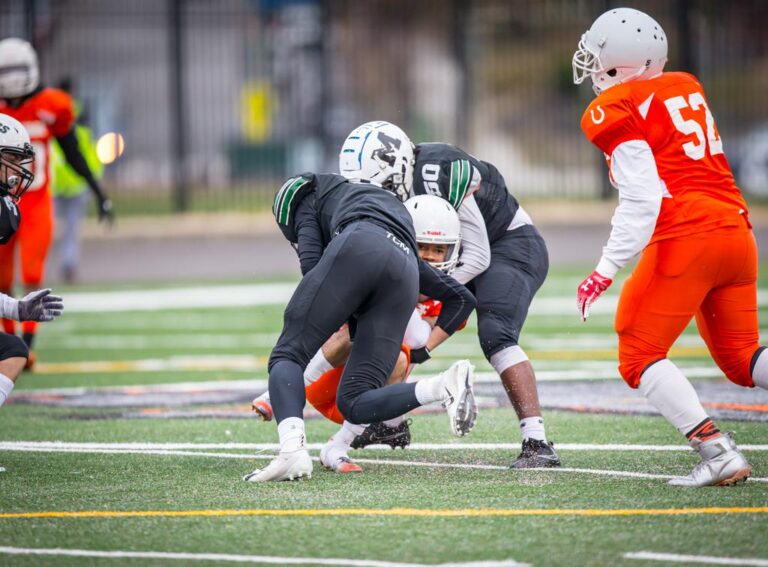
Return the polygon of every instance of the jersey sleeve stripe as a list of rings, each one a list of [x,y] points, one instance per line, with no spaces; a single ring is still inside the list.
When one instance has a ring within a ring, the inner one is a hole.
[[[300,188],[307,184],[309,180],[300,177],[293,180],[293,182],[287,187],[284,186],[281,190],[276,199],[276,209],[277,213],[275,215],[279,224],[288,225],[291,204],[293,199]]]
[[[460,170],[461,164],[459,160],[451,162],[451,169],[449,191],[448,199],[452,206],[454,206],[457,190],[458,183],[460,174]]]
[[[280,201],[284,195],[285,189],[291,185],[295,180],[295,178],[290,178],[283,184],[276,194],[274,200],[272,209],[273,215],[277,218],[278,214],[279,206]]]
[[[471,165],[468,160],[456,160],[451,163],[451,171],[449,197],[449,201],[454,208],[458,209],[467,193],[471,179]]]

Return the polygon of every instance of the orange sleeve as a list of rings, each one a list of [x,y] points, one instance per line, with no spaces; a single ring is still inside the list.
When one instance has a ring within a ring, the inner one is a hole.
[[[49,109],[53,116],[53,121],[49,127],[54,137],[61,137],[68,133],[74,126],[75,118],[74,104],[70,95],[63,91],[58,89],[48,89],[47,97],[48,101]]]
[[[639,123],[638,117],[629,97],[597,97],[588,108],[581,119],[581,126],[587,138],[605,154],[609,157],[618,145],[624,142],[632,140],[645,140],[645,134]]]

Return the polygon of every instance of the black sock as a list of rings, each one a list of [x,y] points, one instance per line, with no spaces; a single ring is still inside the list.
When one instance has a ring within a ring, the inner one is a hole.
[[[30,350],[35,337],[35,333],[25,332],[22,336],[23,341]]]

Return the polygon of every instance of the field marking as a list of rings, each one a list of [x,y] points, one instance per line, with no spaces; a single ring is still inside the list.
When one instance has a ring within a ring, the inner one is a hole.
[[[88,313],[150,311],[189,308],[199,309],[210,308],[274,305],[287,304],[298,282],[284,283],[184,287],[143,290],[91,292],[69,292],[65,298],[67,313]],[[572,295],[536,296],[531,306],[531,312],[546,315],[572,315],[576,317],[575,299]],[[618,301],[618,295],[607,295],[594,305],[591,312],[595,314],[614,314]],[[763,307],[768,305],[768,290],[758,289],[758,306]]]
[[[678,562],[704,564],[733,565],[742,565],[749,566],[768,567],[768,559],[750,558],[721,557],[698,555],[687,555],[667,553],[658,553],[646,551],[626,553],[622,557],[629,559],[633,559],[651,561]]]
[[[26,548],[4,547],[0,546],[0,554],[25,555],[42,555],[111,558],[168,559],[190,561],[220,561],[244,563],[269,564],[300,564],[351,567],[423,567],[428,564],[437,567],[514,567],[527,565],[511,560],[432,564],[392,562],[375,560],[289,557],[221,554],[211,553],[155,552],[121,551],[106,551],[54,548]]]
[[[162,358],[103,361],[57,362],[39,363],[34,367],[37,374],[119,373],[124,372],[196,371],[207,372],[214,371],[265,372],[268,356],[238,355],[187,355]],[[607,351],[602,353],[574,352],[549,353],[542,356],[536,355],[537,361],[572,362],[579,363],[597,361],[598,356],[586,356],[599,354],[605,358],[603,367],[588,365],[584,368],[536,370],[537,381],[579,381],[584,380],[621,381],[615,361],[615,350],[609,357]],[[724,377],[721,370],[714,366],[681,366],[684,373],[691,378]],[[487,371],[475,372],[476,383],[496,383],[500,380],[495,372]],[[439,356],[435,358],[441,363],[432,365],[434,372],[420,371],[412,376],[418,378],[435,375],[443,365],[453,359]],[[215,383],[223,388],[231,382],[245,382],[241,380],[222,380]],[[484,364],[479,351],[474,359],[479,363]],[[267,381],[260,378],[256,383],[263,388]],[[55,391],[67,392],[66,387]],[[196,382],[201,385],[208,382]]]
[[[144,517],[212,517],[255,516],[308,517],[315,516],[432,517],[438,518],[449,517],[503,517],[526,516],[575,516],[598,517],[633,516],[672,516],[695,515],[748,514],[768,514],[768,505],[759,507],[721,507],[646,509],[641,508],[629,509],[505,509],[498,508],[440,509],[398,508],[383,509],[371,508],[288,509],[163,510],[146,510],[126,511],[112,510],[24,512],[0,513],[0,519],[67,518],[121,518]]]
[[[273,454],[217,453],[204,452],[189,450],[161,449],[147,449],[124,447],[106,447],[101,444],[82,444],[52,444],[46,446],[30,443],[0,443],[0,450],[21,452],[63,453],[123,454],[217,458],[248,460],[262,460],[275,458]],[[354,457],[354,461],[361,464],[392,466],[474,470],[510,471],[509,467],[500,465],[415,461],[391,459],[371,459]],[[621,478],[659,480],[669,480],[679,475],[643,473],[631,471],[560,467],[554,468],[529,469],[525,471],[515,471],[515,474],[546,473],[574,473]],[[768,483],[768,478],[750,477],[749,482]],[[278,449],[276,445],[266,444],[262,446]],[[313,461],[319,461],[319,457],[313,457]],[[450,446],[453,450],[461,446]],[[320,447],[316,445],[308,448]]]
[[[276,443],[167,443],[126,442],[121,443],[47,441],[0,441],[0,450],[12,451],[25,449],[62,450],[70,448],[96,451],[110,449],[140,450],[226,450],[277,451],[280,446]],[[557,449],[567,451],[671,451],[692,452],[691,446],[683,444],[654,445],[646,444],[598,444],[576,443],[557,443]],[[408,446],[409,450],[446,451],[457,450],[507,450],[516,451],[520,449],[520,443],[477,443],[457,442],[455,443],[413,443]],[[768,444],[745,444],[738,447],[741,451],[768,451]],[[384,445],[372,445],[364,451],[383,451],[391,453],[393,449]],[[307,450],[321,450],[325,443],[307,443]]]

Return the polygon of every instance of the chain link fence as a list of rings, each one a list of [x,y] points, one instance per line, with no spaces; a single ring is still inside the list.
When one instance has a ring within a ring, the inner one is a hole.
[[[570,60],[579,38],[596,16],[615,4],[605,0],[169,0],[0,0],[0,35],[30,38],[40,54],[43,81],[52,87],[68,79],[97,137],[117,132],[125,142],[122,154],[106,167],[105,184],[124,213],[181,210],[257,209],[266,207],[283,178],[298,171],[336,169],[336,153],[347,133],[362,121],[387,119],[403,127],[415,141],[450,141],[500,168],[511,190],[522,199],[552,198],[581,199],[608,196],[602,159],[578,129],[581,114],[593,95],[588,85],[573,86]],[[669,68],[695,72],[704,83],[739,184],[754,198],[768,198],[768,109],[762,98],[768,90],[768,35],[760,28],[768,13],[768,3],[757,0],[636,0],[632,6],[650,13],[664,26],[671,44]]]

